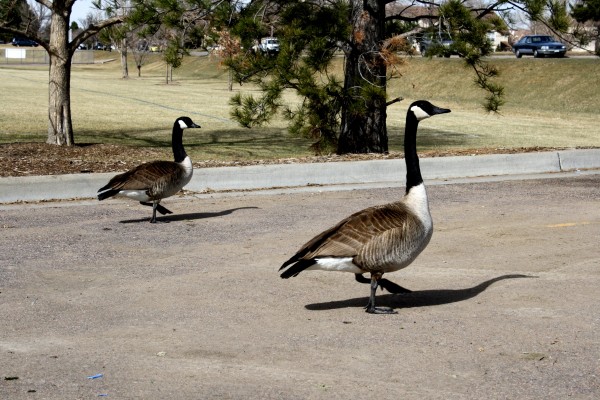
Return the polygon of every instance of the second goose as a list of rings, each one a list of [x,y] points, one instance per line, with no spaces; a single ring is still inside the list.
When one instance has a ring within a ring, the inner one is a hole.
[[[104,186],[98,190],[98,201],[114,196],[125,197],[139,201],[141,205],[152,206],[153,211],[150,223],[156,223],[156,211],[164,215],[173,213],[158,203],[162,200],[177,193],[191,180],[193,173],[192,163],[183,146],[183,130],[189,128],[201,128],[188,117],[179,117],[174,123],[172,131],[172,146],[174,161],[154,161],[142,164],[124,173],[115,176]]]
[[[434,115],[451,112],[451,110],[437,107],[424,99],[411,104],[406,115],[404,147],[406,168],[406,193],[399,201],[384,205],[367,208],[348,217],[333,227],[319,234],[307,243],[293,256],[282,265],[280,269],[282,278],[294,277],[304,270],[317,270],[350,272],[356,274],[358,281],[366,280],[361,274],[370,273],[371,291],[366,311],[370,313],[384,314],[395,313],[391,308],[375,306],[376,288],[381,286],[391,291],[399,292],[408,291],[382,278],[383,274],[399,270],[411,264],[427,245],[432,235],[433,227],[427,196],[420,169],[416,146],[416,135],[419,122]]]

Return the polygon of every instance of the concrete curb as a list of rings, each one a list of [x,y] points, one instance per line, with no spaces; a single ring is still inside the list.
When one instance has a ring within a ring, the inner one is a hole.
[[[255,166],[208,168],[196,169],[192,180],[185,189],[193,192],[257,190],[311,186],[318,186],[404,182],[405,168],[403,159],[347,162],[263,165]],[[443,179],[550,173],[589,169],[600,169],[600,149],[588,149],[551,152],[431,158],[421,158],[420,162],[424,179]],[[98,188],[104,185],[115,174],[109,173],[0,178],[0,203],[81,198],[94,198]]]

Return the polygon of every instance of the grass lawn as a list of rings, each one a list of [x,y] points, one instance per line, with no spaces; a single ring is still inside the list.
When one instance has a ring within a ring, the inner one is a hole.
[[[400,69],[403,77],[390,81],[389,98],[401,96],[406,99],[388,109],[388,128],[391,151],[402,151],[405,109],[412,100],[425,98],[440,106],[452,108],[451,114],[429,120],[421,124],[418,142],[419,150],[531,147],[600,147],[600,59],[494,59],[502,72],[501,81],[505,86],[507,103],[499,114],[488,114],[480,107],[485,94],[473,85],[473,73],[463,68],[461,59],[425,59],[416,56]],[[135,65],[130,65],[130,79],[121,79],[117,53],[96,52],[96,59],[116,59],[103,64],[73,65],[71,88],[73,121],[76,143],[104,143],[146,147],[170,147],[170,128],[175,118],[186,114],[203,127],[188,134],[184,139],[188,152],[194,160],[210,160],[269,159],[308,156],[310,140],[288,135],[285,121],[278,119],[267,127],[248,129],[239,127],[229,116],[229,98],[237,91],[251,93],[254,89],[249,86],[234,86],[234,92],[227,91],[227,74],[217,61],[206,57],[186,57],[182,67],[174,71],[175,83],[165,84],[165,67],[156,54],[142,69],[142,77],[138,79]],[[2,93],[0,121],[0,143],[45,141],[47,132],[48,67],[0,65],[0,89]],[[290,91],[284,100],[291,103],[299,101]]]

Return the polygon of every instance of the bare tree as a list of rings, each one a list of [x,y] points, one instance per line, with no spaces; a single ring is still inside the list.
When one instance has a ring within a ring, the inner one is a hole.
[[[149,43],[148,39],[138,36],[135,31],[134,32],[130,32],[127,44],[130,51],[133,56],[136,66],[138,74],[138,77],[141,77],[141,70],[143,66],[147,60],[149,52]]]
[[[163,58],[166,63],[167,74],[166,79],[167,84],[172,78],[173,70],[181,65],[183,55],[187,54],[186,43],[191,37],[197,38],[203,36],[208,22],[214,14],[220,14],[225,10],[229,10],[231,1],[219,0],[178,0],[174,2],[158,0],[137,0],[128,19],[134,25],[146,24],[142,35],[146,36],[160,33],[164,37]],[[232,2],[237,4],[237,0]]]
[[[5,32],[29,38],[39,43],[48,53],[50,62],[49,71],[48,138],[46,143],[71,146],[75,144],[72,122],[70,95],[71,63],[73,55],[80,44],[103,29],[122,22],[124,16],[116,15],[94,23],[77,33],[73,38],[69,41],[70,20],[73,4],[78,0],[35,0],[35,3],[49,13],[49,34],[46,38],[39,29],[34,29],[34,22],[39,21],[38,16],[27,16],[18,27],[10,26],[8,21],[0,20],[0,32]],[[115,5],[111,0],[106,5]]]
[[[239,38],[232,35],[230,31],[226,30],[216,31],[215,32],[218,38],[217,44],[217,48],[215,49],[214,54],[222,59],[222,64],[224,64],[228,61],[237,56],[242,52],[241,44]],[[228,69],[228,90],[231,91],[233,90],[233,71],[230,69]]]
[[[105,42],[109,42],[111,48],[116,47],[120,54],[122,78],[127,79],[129,75],[128,66],[128,58],[127,60],[129,46],[128,43],[132,28],[129,24],[123,23],[103,30],[100,37],[103,37]],[[113,13],[122,16],[125,21],[130,10],[130,0],[112,0],[115,8],[110,8],[106,10],[106,15],[110,15]],[[101,0],[97,0],[94,4],[97,8],[102,6]]]

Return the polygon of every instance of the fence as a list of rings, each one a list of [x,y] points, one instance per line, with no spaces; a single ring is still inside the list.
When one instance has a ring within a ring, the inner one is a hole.
[[[10,48],[0,49],[0,64],[18,65],[19,64],[49,64],[49,56],[45,49],[33,49],[18,47]],[[74,54],[72,61],[72,64],[94,64],[94,50],[77,50]]]

